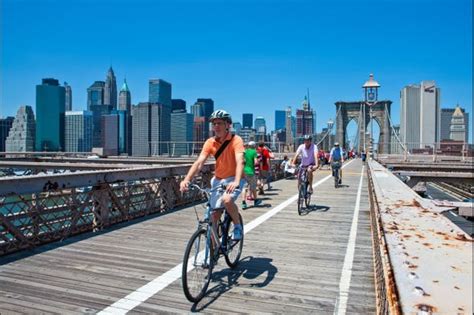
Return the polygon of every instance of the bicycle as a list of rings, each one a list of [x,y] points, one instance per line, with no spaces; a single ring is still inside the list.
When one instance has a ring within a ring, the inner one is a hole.
[[[307,166],[301,166],[298,172],[298,205],[297,203],[298,214],[300,215],[302,214],[303,206],[303,202],[307,209],[310,205],[312,192],[309,190],[310,186],[309,181],[307,168],[309,167]]]
[[[225,187],[221,186],[212,190],[208,189],[203,189],[195,184],[191,184],[189,187],[203,193],[207,200],[204,217],[201,221],[195,208],[194,207],[198,223],[197,229],[193,234],[187,244],[183,260],[182,273],[182,283],[184,294],[189,301],[195,303],[201,300],[205,295],[211,279],[213,269],[221,256],[224,256],[227,264],[232,269],[237,266],[242,252],[243,244],[243,230],[241,240],[233,240],[232,235],[234,228],[234,224],[230,216],[224,208],[220,208],[212,209],[210,203],[210,194],[215,191],[222,193],[225,191]],[[212,217],[214,211],[220,211],[224,209],[224,215],[221,214],[217,222],[213,222]],[[239,214],[240,221],[243,229],[243,221],[241,215]]]
[[[333,161],[331,165],[332,170],[332,174],[334,178],[334,184],[335,188],[339,188],[337,187],[341,184],[341,180],[339,174],[340,174],[341,162],[339,161]]]

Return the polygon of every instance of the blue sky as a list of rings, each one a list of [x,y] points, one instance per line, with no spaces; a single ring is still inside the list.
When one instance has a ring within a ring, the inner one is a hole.
[[[393,101],[392,116],[394,123],[399,123],[399,92],[405,85],[433,79],[441,89],[442,107],[453,107],[458,103],[469,111],[472,124],[472,0],[429,0],[289,1],[227,1],[77,0],[1,0],[1,71],[0,116],[14,115],[19,105],[35,105],[35,86],[46,76],[69,82],[73,90],[73,110],[86,109],[86,89],[96,80],[104,80],[108,67],[113,65],[119,88],[126,76],[134,104],[148,99],[148,79],[162,78],[173,84],[173,98],[183,98],[191,106],[198,97],[213,98],[217,108],[227,109],[239,122],[244,112],[265,117],[270,130],[274,128],[274,110],[299,107],[309,87],[311,103],[317,114],[317,129],[324,127],[330,118],[334,118],[336,101],[357,101],[363,98],[362,85],[372,72],[380,85],[379,98]]]

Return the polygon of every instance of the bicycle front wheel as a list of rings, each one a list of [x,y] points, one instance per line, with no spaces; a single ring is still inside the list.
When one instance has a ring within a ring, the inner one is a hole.
[[[307,183],[305,184],[306,188],[305,190],[306,192],[305,197],[304,199],[306,208],[309,208],[311,200],[311,195],[313,194],[309,192],[309,187],[310,189],[309,183]]]
[[[304,184],[300,184],[299,189],[298,199],[297,206],[298,214],[301,215],[303,211],[303,205],[305,197],[305,191]]]
[[[203,227],[194,233],[188,243],[184,254],[182,272],[182,284],[184,293],[187,299],[192,302],[195,303],[202,299],[205,294],[210,281],[214,264],[212,257],[213,253],[212,246],[209,246],[210,251],[206,256],[207,231]]]
[[[234,224],[229,215],[229,221],[226,225],[226,230],[224,235],[227,235],[227,247],[224,255],[227,265],[232,269],[236,267],[238,263],[242,253],[244,240],[244,223],[241,215],[239,214],[240,221],[242,226],[242,240],[232,240],[232,236],[234,228]]]

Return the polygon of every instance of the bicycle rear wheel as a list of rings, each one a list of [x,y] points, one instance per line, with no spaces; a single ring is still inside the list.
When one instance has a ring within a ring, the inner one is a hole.
[[[338,188],[339,184],[339,178],[338,174],[339,170],[336,169],[335,171],[334,178],[334,184],[335,188]]]
[[[192,302],[195,303],[202,299],[205,294],[210,281],[214,264],[212,257],[213,255],[213,249],[211,244],[207,259],[205,254],[207,239],[207,229],[201,228],[194,233],[188,242],[183,259],[182,276],[182,284],[184,293],[187,299]]]
[[[242,240],[232,240],[232,236],[234,228],[234,224],[232,220],[229,215],[228,219],[226,226],[226,230],[224,235],[227,235],[227,241],[226,250],[224,254],[225,260],[228,266],[232,269],[236,267],[240,259],[243,247],[244,239],[244,229],[243,231],[244,223],[241,215],[239,214],[240,221],[242,226]]]
[[[297,206],[298,214],[301,215],[302,213],[304,200],[305,198],[305,191],[304,184],[300,184],[299,188],[298,201]]]

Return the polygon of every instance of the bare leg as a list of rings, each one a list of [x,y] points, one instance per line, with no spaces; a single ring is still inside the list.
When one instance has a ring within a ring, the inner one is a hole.
[[[241,224],[239,214],[238,208],[232,199],[230,194],[224,194],[224,197],[223,195],[222,200],[227,211],[231,217],[234,224]]]

